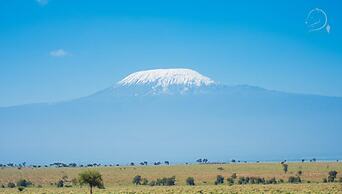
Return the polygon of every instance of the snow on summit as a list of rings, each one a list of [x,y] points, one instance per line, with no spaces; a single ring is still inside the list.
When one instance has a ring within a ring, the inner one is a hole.
[[[202,86],[206,86],[216,83],[208,77],[202,75],[196,71],[189,69],[178,68],[174,69],[160,69],[141,71],[133,73],[129,75],[117,83],[125,86],[133,85],[150,84],[154,85],[158,87],[166,88],[173,85],[195,86],[199,87]]]

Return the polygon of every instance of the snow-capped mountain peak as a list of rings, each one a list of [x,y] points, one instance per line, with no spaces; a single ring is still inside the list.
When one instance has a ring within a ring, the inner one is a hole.
[[[188,86],[192,87],[193,86],[197,87],[204,86],[208,86],[214,84],[215,82],[209,78],[195,71],[190,69],[177,68],[175,69],[158,69],[142,71],[136,72],[129,75],[117,83],[120,85],[125,86],[152,84],[155,87],[167,88],[171,86]]]

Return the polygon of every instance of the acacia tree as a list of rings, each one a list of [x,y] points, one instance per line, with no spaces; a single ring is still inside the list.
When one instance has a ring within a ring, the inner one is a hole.
[[[92,170],[86,170],[88,171],[81,172],[79,175],[79,181],[81,185],[85,184],[89,185],[90,190],[90,194],[94,193],[93,192],[93,188],[96,187],[102,189],[100,188],[104,188],[103,179],[102,181],[102,176],[98,171]]]

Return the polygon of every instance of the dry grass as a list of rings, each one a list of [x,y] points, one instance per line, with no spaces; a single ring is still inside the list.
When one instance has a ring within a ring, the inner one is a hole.
[[[327,177],[328,172],[332,170],[336,170],[340,176],[342,173],[342,163],[289,163],[289,171],[286,175],[283,171],[281,164],[277,163],[224,164],[222,165],[186,165],[164,166],[147,166],[125,167],[97,167],[96,170],[100,171],[107,186],[122,186],[131,185],[132,178],[136,175],[140,175],[149,179],[149,180],[168,176],[176,176],[177,181],[177,185],[185,185],[185,179],[190,176],[194,177],[197,185],[210,184],[212,185],[217,175],[229,176],[233,173],[237,173],[237,176],[258,176],[268,178],[275,177],[278,179],[282,179],[287,180],[288,177],[295,175],[300,169],[303,173],[302,178],[304,181],[321,182],[324,177]],[[26,168],[19,170],[15,168],[5,168],[0,170],[0,184],[6,184],[9,182],[16,182],[18,179],[23,178],[30,180],[36,185],[49,185],[56,182],[64,176],[68,176],[69,179],[76,178],[79,172],[85,169],[83,168],[42,168],[38,169]],[[225,170],[217,170],[220,166]]]
[[[342,163],[330,162],[332,163],[289,163],[289,170],[287,174],[283,172],[281,164],[277,163],[224,164],[222,165],[186,165],[164,166],[147,166],[125,167],[95,167],[103,176],[106,188],[105,190],[97,190],[96,193],[200,193],[199,191],[206,193],[342,193],[342,187],[340,183],[328,184],[322,184],[322,179],[327,177],[329,171],[334,170],[338,171],[338,179],[342,175]],[[44,188],[27,188],[23,193],[86,193],[86,188],[72,187],[74,188],[57,188],[49,184],[55,183],[64,176],[68,176],[69,180],[77,177],[78,173],[86,168],[42,168],[38,169],[24,168],[20,170],[15,168],[5,168],[0,170],[0,184],[7,185],[8,182],[15,182],[22,178],[32,181],[36,186],[41,184]],[[226,177],[231,176],[232,173],[237,173],[237,176],[258,176],[268,178],[275,177],[286,181],[289,176],[294,176],[300,169],[304,173],[300,176],[304,182],[310,181],[310,184],[287,184],[265,185],[236,185],[230,186],[226,185],[218,186],[213,185],[217,175],[222,175]],[[154,180],[161,177],[176,176],[177,186],[165,187],[133,186],[131,182],[134,175],[140,175],[150,180]],[[195,177],[196,187],[185,186],[185,179],[190,176]],[[14,193],[18,192],[16,188],[12,189],[0,189],[0,193]],[[224,170],[218,170],[220,166]]]
[[[247,193],[252,194],[269,193],[276,194],[280,193],[293,194],[306,194],[310,193],[319,194],[338,194],[342,193],[342,185],[337,183],[329,183],[325,184],[321,183],[312,183],[310,184],[288,184],[266,185],[239,185],[229,186],[225,185],[215,186],[216,185],[198,186],[191,187],[189,186],[177,186],[161,187],[139,186],[120,186],[112,187],[104,189],[96,189],[94,194],[118,194],[139,193],[160,194],[158,193],[181,194],[185,193],[188,194],[201,194],[199,193],[222,194]],[[0,189],[0,193],[5,194],[19,193],[34,194],[51,194],[49,193],[58,194],[81,194],[88,193],[88,188],[29,188],[20,193],[16,188],[12,189]]]

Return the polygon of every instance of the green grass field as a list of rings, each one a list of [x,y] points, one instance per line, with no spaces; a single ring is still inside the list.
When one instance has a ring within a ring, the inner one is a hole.
[[[329,171],[334,170],[338,171],[337,178],[338,182],[342,174],[342,163],[330,162],[316,162],[314,163],[289,163],[288,171],[285,175],[281,164],[277,163],[258,163],[236,164],[227,164],[185,165],[163,166],[140,166],[118,167],[98,167],[94,168],[102,174],[106,189],[95,189],[95,193],[196,193],[342,193],[342,183],[322,183],[322,179],[327,177]],[[25,189],[22,193],[87,193],[87,187],[74,186],[70,188],[57,188],[54,184],[64,176],[69,180],[77,178],[79,173],[86,168],[25,168],[21,169],[11,168],[5,168],[0,170],[0,185],[7,185],[8,182],[15,182],[20,179],[26,179],[31,181],[35,186]],[[255,176],[267,178],[275,177],[277,180],[282,179],[286,182],[289,176],[295,176],[298,171],[302,171],[301,179],[303,183],[299,184],[293,184],[283,183],[267,185],[240,185],[236,184],[229,186],[226,182],[222,185],[213,185],[217,175],[221,175],[226,178],[236,173],[237,177],[246,176]],[[139,175],[150,180],[154,180],[158,178],[176,176],[176,186],[133,186],[132,179],[135,175]],[[0,193],[19,193],[18,188],[0,188]],[[185,179],[190,176],[194,177],[196,186],[186,186]],[[39,184],[43,188],[36,188]]]

